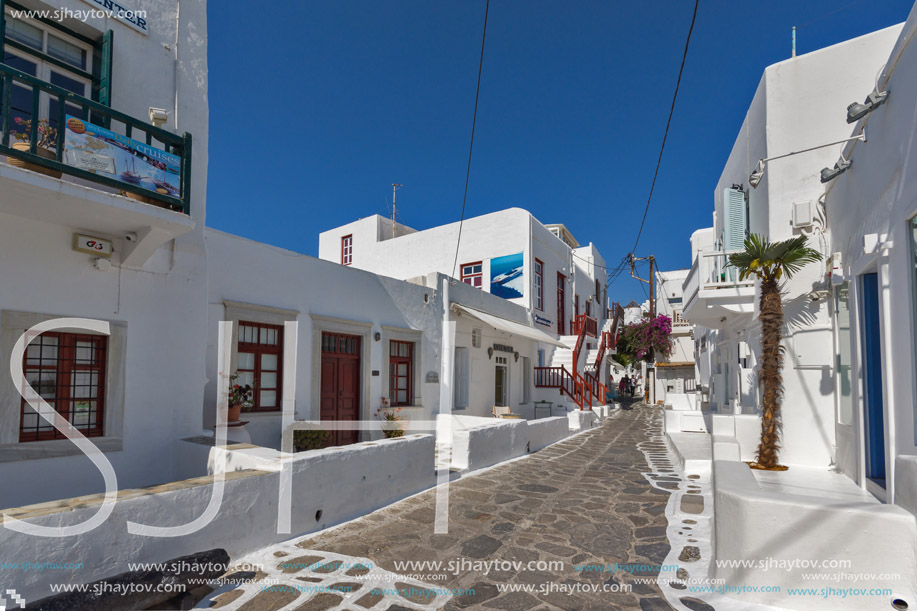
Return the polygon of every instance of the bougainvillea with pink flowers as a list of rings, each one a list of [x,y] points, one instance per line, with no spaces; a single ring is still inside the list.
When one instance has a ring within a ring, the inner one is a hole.
[[[654,357],[667,357],[671,354],[672,348],[670,337],[672,326],[671,319],[663,314],[653,318],[646,318],[638,322],[627,325],[623,328],[616,345],[618,353],[629,357],[635,360],[649,360]]]

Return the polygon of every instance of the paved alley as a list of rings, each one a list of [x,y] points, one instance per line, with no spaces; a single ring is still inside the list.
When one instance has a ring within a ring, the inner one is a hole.
[[[670,608],[652,579],[668,553],[665,510],[669,494],[649,484],[644,474],[650,470],[638,444],[658,433],[660,409],[636,403],[606,419],[602,426],[520,459],[450,483],[449,534],[433,535],[435,491],[431,490],[337,528],[263,550],[265,571],[244,587],[218,589],[200,607],[263,611],[285,609],[422,609],[426,608],[519,610],[540,609],[586,610],[631,609],[653,610]],[[656,461],[657,478],[674,478],[670,464]],[[422,592],[422,586],[455,592],[451,597]],[[385,595],[384,587],[408,591],[408,596]],[[632,591],[621,591],[620,584],[631,584]],[[370,560],[349,564],[347,558]],[[372,568],[375,580],[364,579]],[[610,569],[614,564],[636,567]]]

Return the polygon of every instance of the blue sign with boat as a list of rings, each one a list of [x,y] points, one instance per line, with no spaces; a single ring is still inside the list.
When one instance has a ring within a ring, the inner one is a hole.
[[[181,157],[69,115],[66,118],[66,128],[64,144],[64,159],[70,165],[117,180],[126,184],[173,197],[180,197],[181,181],[180,177]]]
[[[523,252],[515,254],[490,259],[490,291],[493,295],[507,299],[520,298],[524,296],[524,275]]]

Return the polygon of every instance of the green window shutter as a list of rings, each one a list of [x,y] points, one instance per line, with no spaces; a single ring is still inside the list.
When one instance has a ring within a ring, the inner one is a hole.
[[[733,250],[743,250],[746,235],[747,221],[745,196],[744,192],[736,189],[726,188],[723,194],[723,206],[724,214],[723,218],[724,228],[724,249],[728,251]]]
[[[113,32],[109,30],[103,34],[101,45],[101,56],[99,70],[98,93],[98,101],[107,106],[111,107],[111,92],[113,45]]]

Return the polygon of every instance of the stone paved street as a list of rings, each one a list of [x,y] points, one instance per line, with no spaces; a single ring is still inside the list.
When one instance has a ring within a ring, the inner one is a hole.
[[[291,542],[271,557],[290,559],[291,549],[300,548],[302,557],[313,563],[322,553],[370,559],[379,569],[408,575],[437,588],[474,589],[474,595],[456,596],[446,602],[444,609],[491,609],[514,610],[543,609],[584,610],[632,609],[655,610],[671,609],[652,579],[656,572],[644,566],[662,564],[668,552],[665,509],[669,494],[650,485],[643,474],[651,470],[637,444],[646,441],[648,426],[658,426],[659,408],[636,404],[610,417],[599,427],[524,458],[451,483],[448,534],[433,535],[435,494],[432,490],[330,531]],[[255,611],[286,608],[317,609],[336,608],[344,599],[333,594],[311,596],[304,593],[278,597],[276,593],[262,592],[239,608]],[[562,561],[549,570],[494,570],[486,574],[471,562],[492,561]],[[350,596],[343,608],[401,609],[426,607]],[[576,570],[575,565],[612,565],[616,563],[644,565],[631,575],[601,570]],[[571,588],[607,583],[612,588],[619,583],[633,583],[632,592],[569,592]],[[409,569],[395,565],[403,561],[441,561],[447,570]],[[658,478],[675,477],[665,457],[654,461]],[[239,594],[231,592],[214,597],[214,606],[229,606]],[[528,591],[500,592],[497,585],[535,586]],[[284,571],[292,579],[300,569]],[[634,583],[634,579],[646,578],[651,583]],[[301,581],[319,581],[302,576]]]

